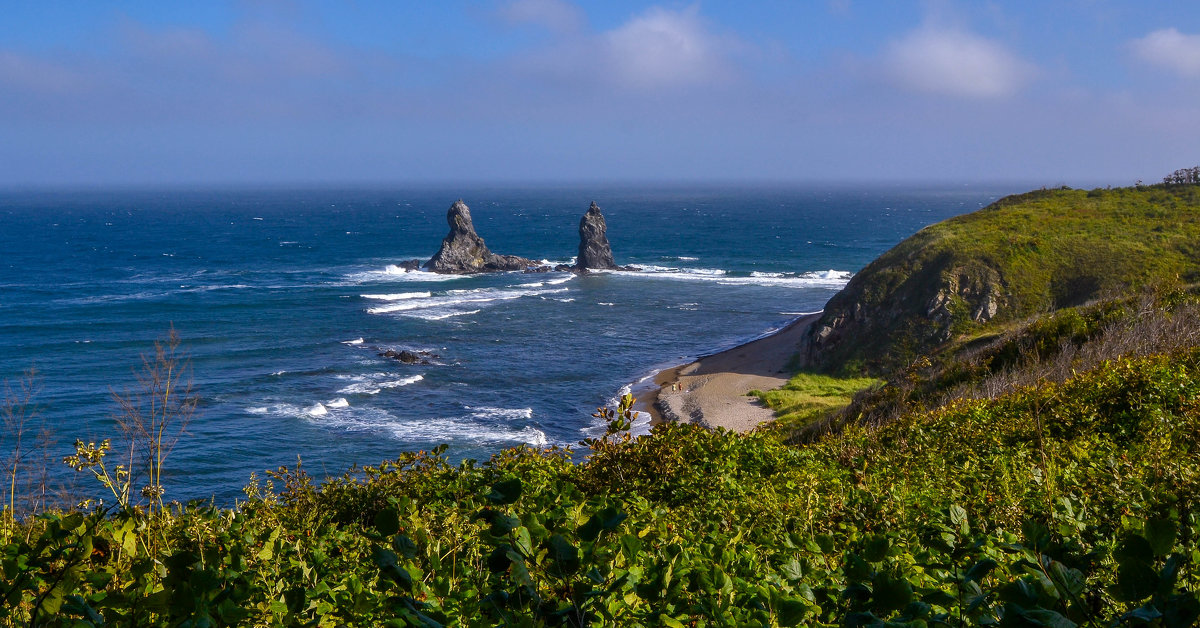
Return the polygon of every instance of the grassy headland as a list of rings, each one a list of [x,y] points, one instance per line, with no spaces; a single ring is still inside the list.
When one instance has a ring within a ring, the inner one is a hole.
[[[1163,185],[1132,188],[1081,190],[1042,190],[1006,197],[984,209],[927,227],[876,259],[853,278],[844,290],[830,300],[820,321],[814,325],[805,357],[815,369],[853,374],[863,371],[886,375],[924,355],[992,327],[1103,298],[1136,292],[1142,287],[1161,283],[1188,284],[1200,281],[1200,185]]]
[[[994,315],[954,326],[949,337],[919,335],[833,349],[884,376],[885,384],[808,374],[763,397],[793,409],[792,427],[818,418],[822,429],[734,433],[666,423],[640,439],[620,435],[622,413],[612,414],[613,435],[586,442],[587,458],[573,463],[566,450],[512,448],[484,462],[449,463],[442,450],[415,454],[318,483],[299,468],[282,469],[246,487],[247,501],[229,510],[204,505],[138,508],[136,496],[119,507],[59,512],[5,522],[0,539],[0,622],[24,625],[576,625],[667,626],[751,625],[958,626],[1194,625],[1200,614],[1200,299],[1182,284],[1196,279],[1184,253],[1200,242],[1193,220],[1197,189],[1156,188],[1149,190],[1051,191],[1007,199],[978,214],[928,228],[882,258],[846,289],[879,309],[902,285],[921,295],[920,276],[940,291],[946,256],[1001,270]],[[1119,216],[1130,214],[1131,231],[1163,234],[1125,256]],[[1025,262],[1003,239],[1029,236],[1038,244],[1021,246],[1041,262]],[[1052,222],[1077,229],[1053,236],[1038,230],[1042,203]],[[1068,271],[1097,275],[1085,290],[1061,284]],[[919,310],[900,305],[897,330],[906,331]],[[1115,267],[1078,266],[1061,247]],[[906,350],[924,350],[892,372],[883,369]],[[1087,208],[1102,202],[1106,213],[1090,228]],[[1162,211],[1163,232],[1151,227],[1153,211]],[[952,291],[971,306],[975,291]],[[1177,275],[1181,281],[1163,288],[1158,279]],[[1053,199],[1080,203],[1071,210]]]

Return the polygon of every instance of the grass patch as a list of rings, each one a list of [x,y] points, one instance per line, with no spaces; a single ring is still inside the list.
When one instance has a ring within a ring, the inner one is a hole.
[[[755,390],[748,393],[758,398],[776,413],[777,419],[772,424],[772,429],[788,432],[826,416],[848,405],[855,394],[862,390],[883,384],[883,380],[867,377],[843,377],[807,372],[795,374],[781,389],[766,391]]]

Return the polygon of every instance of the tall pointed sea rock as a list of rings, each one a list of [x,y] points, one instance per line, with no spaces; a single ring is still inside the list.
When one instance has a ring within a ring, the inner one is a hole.
[[[596,203],[592,202],[589,208],[581,219],[579,227],[580,244],[575,268],[579,270],[596,269],[615,269],[619,268],[615,263],[611,247],[606,235],[607,228],[605,219]]]
[[[438,273],[453,274],[522,270],[538,264],[534,261],[517,256],[499,255],[491,252],[482,238],[475,231],[468,206],[460,198],[447,211],[447,221],[451,230],[443,240],[439,251],[423,266],[427,270]]]

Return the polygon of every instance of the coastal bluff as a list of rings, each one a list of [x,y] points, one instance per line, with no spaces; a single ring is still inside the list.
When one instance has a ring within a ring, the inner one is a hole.
[[[489,250],[483,238],[476,233],[468,206],[460,199],[452,204],[447,213],[447,220],[450,230],[437,253],[422,266],[425,270],[446,274],[462,274],[486,272],[519,271],[539,266],[539,262],[518,256],[496,254]]]
[[[821,371],[884,373],[903,367],[920,356],[1028,318],[1080,305],[1114,294],[1129,294],[1158,285],[1200,282],[1200,261],[1196,243],[1200,241],[1200,187],[1163,185],[1091,190],[1046,189],[1005,197],[980,210],[928,226],[871,262],[828,302],[820,319],[813,323],[798,347],[802,365]]]

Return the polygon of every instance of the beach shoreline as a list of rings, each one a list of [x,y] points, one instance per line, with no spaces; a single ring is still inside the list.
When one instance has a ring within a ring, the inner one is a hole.
[[[799,349],[801,339],[810,325],[820,317],[821,312],[799,316],[775,332],[729,349],[701,357],[692,362],[661,370],[633,393],[636,400],[635,409],[650,414],[652,425],[670,421],[697,424],[711,429],[720,428],[747,433],[762,423],[774,420],[774,412],[746,393],[752,390],[768,390],[780,387],[790,378],[791,370],[787,367]]]

